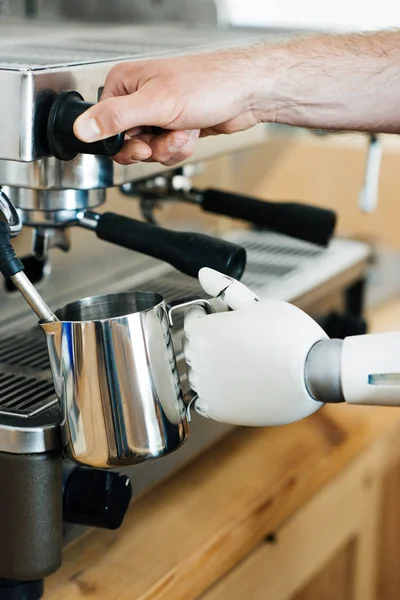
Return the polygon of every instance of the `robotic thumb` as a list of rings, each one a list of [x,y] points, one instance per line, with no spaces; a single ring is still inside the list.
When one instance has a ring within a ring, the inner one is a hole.
[[[201,286],[206,293],[215,298],[220,298],[230,309],[237,310],[243,308],[255,303],[259,302],[259,298],[248,288],[238,281],[230,277],[210,268],[205,267],[200,270],[198,275]]]

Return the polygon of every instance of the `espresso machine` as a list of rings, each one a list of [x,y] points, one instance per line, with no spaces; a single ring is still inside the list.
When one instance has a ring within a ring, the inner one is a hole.
[[[259,295],[291,301],[321,319],[328,333],[337,337],[363,332],[363,287],[371,251],[365,243],[333,238],[334,216],[330,211],[292,204],[265,203],[212,189],[198,190],[191,183],[192,165],[205,164],[218,155],[233,153],[268,141],[269,129],[265,125],[237,135],[202,139],[189,164],[174,169],[150,163],[121,166],[111,160],[124,140],[119,136],[95,145],[83,145],[72,134],[74,118],[99,99],[107,72],[118,62],[195,52],[252,43],[266,36],[260,32],[234,32],[205,27],[154,24],[107,27],[79,22],[72,24],[53,22],[51,29],[39,21],[0,23],[0,79],[3,91],[0,101],[0,184],[4,195],[13,205],[24,228],[14,244],[28,276],[53,308],[90,295],[135,290],[148,290],[169,299],[201,293],[196,277],[198,267],[208,265],[237,277],[242,276],[245,253],[248,261],[241,280]],[[164,458],[120,471],[82,467],[63,459],[58,404],[53,387],[45,341],[31,313],[9,280],[0,290],[0,598],[41,598],[44,578],[61,567],[63,545],[87,527],[120,527],[131,498],[176,470],[230,431],[230,427],[193,416],[190,439],[182,449]],[[156,225],[156,207],[166,201],[196,205],[201,210],[252,224],[218,237],[190,232],[171,231]],[[123,214],[105,213],[106,191],[114,187],[112,210],[118,207]],[[174,339],[179,357],[181,321],[177,320]],[[128,218],[140,209],[145,220]]]

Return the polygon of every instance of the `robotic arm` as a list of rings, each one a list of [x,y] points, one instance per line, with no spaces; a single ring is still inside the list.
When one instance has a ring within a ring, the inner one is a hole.
[[[184,349],[190,385],[198,396],[195,406],[196,411],[202,415],[217,421],[239,425],[252,426],[278,425],[297,421],[315,412],[325,403],[345,402],[359,404],[400,406],[400,332],[355,336],[341,340],[329,339],[320,326],[304,312],[290,304],[275,300],[260,300],[244,285],[211,269],[202,269],[198,275],[204,291],[216,299],[217,313],[205,316],[201,307],[192,308],[186,315]]]
[[[305,364],[305,379],[308,390],[313,397],[323,402],[346,402],[352,404],[358,404],[392,406],[400,406],[400,332],[363,335],[345,338],[344,340],[327,340],[319,342],[311,348]]]

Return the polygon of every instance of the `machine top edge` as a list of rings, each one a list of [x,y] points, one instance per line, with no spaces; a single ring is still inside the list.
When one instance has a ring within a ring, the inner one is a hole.
[[[62,69],[73,69],[81,66],[165,56],[179,52],[200,51],[255,42],[266,35],[261,31],[220,30],[213,28],[199,28],[188,25],[159,24],[148,26],[140,25],[108,26],[82,26],[82,24],[67,24],[29,25],[25,23],[20,26],[12,26],[0,25],[0,70],[20,72],[31,71],[48,71]]]

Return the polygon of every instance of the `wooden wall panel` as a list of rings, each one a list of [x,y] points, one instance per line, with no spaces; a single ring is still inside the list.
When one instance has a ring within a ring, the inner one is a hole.
[[[354,566],[357,549],[357,544],[355,540],[351,540],[344,548],[340,549],[334,557],[324,569],[313,578],[313,580],[291,598],[291,600],[353,600],[354,592]]]
[[[381,524],[379,562],[379,571],[377,593],[378,600],[394,600],[400,598],[400,462],[389,470],[384,479],[383,488],[383,503],[381,519]]]

